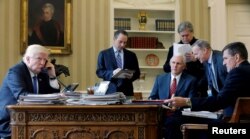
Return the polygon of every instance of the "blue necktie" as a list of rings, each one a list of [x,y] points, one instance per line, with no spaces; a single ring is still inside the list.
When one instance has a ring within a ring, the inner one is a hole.
[[[219,92],[219,90],[216,79],[214,72],[213,72],[211,63],[208,63],[208,70],[209,74],[210,82],[213,86],[216,91]]]
[[[118,68],[121,68],[122,70],[122,60],[120,54],[122,52],[118,51],[117,52],[116,60]]]
[[[37,85],[37,76],[33,76],[33,90],[35,94],[38,94]]]

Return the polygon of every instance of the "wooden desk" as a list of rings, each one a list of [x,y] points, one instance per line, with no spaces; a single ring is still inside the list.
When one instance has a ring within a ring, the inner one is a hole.
[[[12,139],[33,139],[37,138],[56,139],[125,139],[157,139],[158,127],[158,119],[159,107],[156,105],[117,105],[95,106],[78,106],[56,105],[11,105],[7,107],[11,112],[11,117]]]

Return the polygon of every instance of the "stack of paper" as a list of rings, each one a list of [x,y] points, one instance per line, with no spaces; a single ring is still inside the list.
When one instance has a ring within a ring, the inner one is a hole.
[[[76,100],[78,99],[68,99],[67,102],[68,104],[75,105],[102,105],[115,104],[119,104],[123,103],[126,99],[125,95],[121,92],[116,92],[118,93],[103,95],[90,95],[82,96],[82,99]]]
[[[188,109],[184,109],[182,112],[182,115],[189,116],[197,117],[204,118],[214,119],[218,119],[219,115],[218,114],[214,112],[204,111],[191,111],[189,107]]]
[[[61,95],[62,94],[56,93],[54,94],[35,94],[21,95],[19,98],[19,103],[22,104],[60,104],[64,103],[66,98]]]

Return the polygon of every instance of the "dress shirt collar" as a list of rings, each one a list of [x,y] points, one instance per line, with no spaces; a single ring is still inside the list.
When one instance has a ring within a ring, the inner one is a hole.
[[[115,55],[118,51],[118,50],[114,45],[113,47],[113,51],[114,49]],[[120,53],[123,54],[123,50],[121,48]]]
[[[171,84],[173,80],[175,77],[177,82],[177,85],[179,81],[182,74],[181,72],[179,75],[175,76],[172,74],[171,75]]]
[[[38,75],[33,73],[33,72],[29,70],[29,72],[31,76],[32,79],[34,76],[36,76]]]
[[[212,49],[209,57],[208,62],[208,63],[213,64],[212,61],[212,57],[213,53]]]

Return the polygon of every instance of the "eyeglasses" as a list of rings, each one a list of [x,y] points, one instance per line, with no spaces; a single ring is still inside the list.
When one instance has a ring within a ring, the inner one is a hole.
[[[35,57],[30,57],[40,62],[41,61],[45,61],[45,62],[49,60],[48,58]]]

